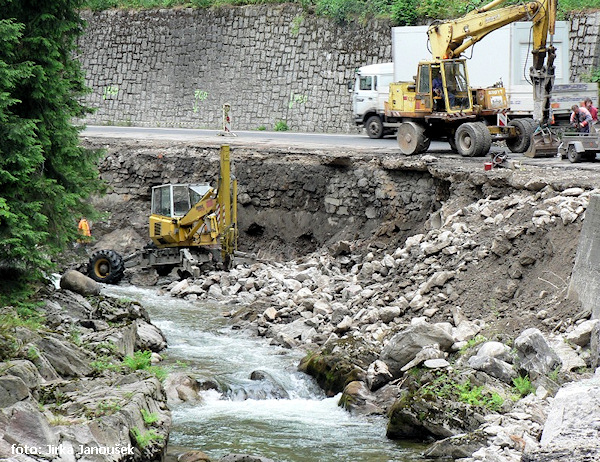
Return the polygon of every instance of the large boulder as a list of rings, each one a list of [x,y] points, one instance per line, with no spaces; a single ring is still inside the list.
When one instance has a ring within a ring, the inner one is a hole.
[[[35,343],[40,355],[46,358],[57,373],[64,377],[71,377],[84,376],[91,373],[90,360],[86,352],[82,349],[71,343],[69,343],[51,334],[47,334]]]
[[[149,323],[142,319],[137,319],[136,322],[137,328],[136,349],[145,350],[149,350],[157,353],[163,350],[167,347],[167,342],[165,337],[161,330],[152,324]]]
[[[419,352],[425,347],[430,345],[437,344],[442,351],[446,351],[453,345],[454,341],[453,337],[445,330],[433,324],[422,322],[410,326],[394,335],[383,348],[380,359],[387,364],[389,370],[395,378],[402,376],[402,368],[416,357]]]
[[[598,424],[600,420],[600,376],[598,372],[592,379],[568,384],[560,389],[552,402],[543,431],[539,447],[523,455],[523,462],[584,462],[600,460],[600,446],[598,442],[600,438],[600,428]]]
[[[19,377],[11,376],[0,376],[0,408],[5,408],[10,406],[29,397],[29,390],[25,383]]]
[[[547,376],[551,372],[561,367],[562,363],[557,354],[552,350],[539,330],[534,328],[524,330],[515,341],[514,345],[517,353],[517,360],[518,366],[521,372],[529,375],[532,380]]]
[[[92,295],[96,295],[100,294],[100,284],[87,276],[75,270],[67,270],[60,279],[60,287],[63,289],[72,291],[85,296]]]

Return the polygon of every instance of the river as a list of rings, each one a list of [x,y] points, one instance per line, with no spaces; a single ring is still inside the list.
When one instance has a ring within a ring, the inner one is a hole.
[[[380,417],[359,417],[351,415],[336,404],[340,396],[327,398],[309,376],[295,370],[303,353],[269,345],[266,340],[249,336],[242,332],[231,328],[230,321],[221,314],[227,307],[196,302],[192,303],[160,294],[154,289],[144,289],[131,286],[106,286],[103,291],[107,294],[139,301],[146,307],[152,320],[166,335],[168,344],[163,365],[183,369],[201,381],[216,381],[223,392],[209,390],[203,393],[203,403],[199,405],[184,404],[172,408],[173,425],[169,441],[169,454],[195,449],[204,451],[215,461],[227,453],[242,453],[271,458],[278,462],[410,462],[426,460],[420,456],[421,447],[389,440],[385,436],[386,420]],[[253,371],[259,371],[270,380],[250,380]]]

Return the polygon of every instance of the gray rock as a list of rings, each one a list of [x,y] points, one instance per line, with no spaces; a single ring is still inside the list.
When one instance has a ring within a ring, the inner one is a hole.
[[[45,417],[37,408],[33,403],[25,401],[14,404],[12,407],[0,410],[8,419],[4,432],[3,439],[11,444],[16,444],[25,445],[38,448],[46,448],[49,446],[56,446],[58,439],[48,423]]]
[[[48,334],[44,337],[36,342],[40,356],[45,357],[57,373],[64,377],[72,377],[88,375],[91,371],[89,364],[90,360],[85,351],[74,345]]]
[[[8,363],[0,363],[0,370],[3,370],[6,375],[19,377],[25,384],[28,388],[33,389],[37,388],[42,383],[43,379],[33,363],[26,360],[12,360]]]
[[[364,382],[360,381],[352,381],[346,385],[338,404],[345,409],[353,413],[365,415],[378,414],[382,414],[384,411],[375,404],[375,397],[366,386]]]
[[[18,377],[9,375],[9,376],[0,376],[0,408],[5,408],[10,406],[29,397],[29,389],[22,379]]]
[[[167,341],[161,330],[157,327],[141,319],[137,319],[136,324],[137,328],[136,349],[145,350],[149,350],[155,352],[159,352],[163,350],[167,347]]]
[[[388,365],[390,371],[394,377],[399,377],[402,373],[401,368],[416,357],[423,347],[437,343],[442,351],[448,351],[454,342],[452,336],[442,329],[434,325],[424,322],[410,326],[396,334],[385,345],[379,358]]]
[[[203,400],[199,394],[200,390],[200,385],[196,379],[185,373],[180,372],[176,372],[168,375],[164,382],[164,387],[167,398],[167,402],[170,406],[184,402],[193,403],[198,403]]]
[[[566,335],[566,338],[569,342],[582,347],[587,345],[590,343],[591,337],[592,332],[596,326],[599,322],[599,320],[595,319],[591,320],[585,321],[575,327],[574,330]]]
[[[468,362],[469,366],[476,370],[479,370],[508,384],[512,385],[512,380],[517,377],[517,374],[511,365],[499,359],[493,357],[476,355],[471,357]]]
[[[75,270],[67,270],[60,279],[60,287],[63,289],[72,291],[85,296],[92,295],[99,295],[101,286],[97,282],[85,275]]]
[[[517,359],[520,370],[528,375],[533,381],[539,377],[548,375],[552,371],[561,366],[561,360],[557,355],[549,346],[540,331],[534,328],[530,328],[522,332],[515,341],[515,347],[517,351]]]
[[[387,366],[382,360],[377,360],[369,365],[367,372],[366,381],[368,387],[372,392],[380,388],[393,379],[393,377],[389,370]]]
[[[513,359],[511,352],[511,348],[507,345],[500,342],[493,341],[489,341],[482,344],[477,351],[477,355],[484,357],[486,356],[495,358],[504,361],[508,363],[512,363]]]
[[[600,375],[596,374],[592,379],[569,384],[560,389],[552,402],[544,427],[539,448],[524,454],[523,461],[534,462],[583,462],[600,460],[600,447],[598,443],[600,436],[600,399]]]
[[[218,462],[276,462],[271,459],[256,456],[240,454],[229,454],[220,458]]]
[[[456,459],[470,457],[476,451],[487,444],[487,437],[480,429],[474,432],[461,434],[449,437],[434,443],[425,450],[423,454],[426,458],[439,458],[448,459],[446,458]]]

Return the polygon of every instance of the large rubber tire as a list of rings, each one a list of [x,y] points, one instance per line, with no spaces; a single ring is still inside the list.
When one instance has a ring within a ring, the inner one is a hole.
[[[492,138],[491,134],[486,125],[482,122],[475,122],[473,124],[480,133],[480,138],[478,142],[480,149],[476,155],[478,157],[487,156],[491,148],[492,142]]]
[[[455,142],[458,153],[464,157],[474,157],[479,155],[483,150],[483,145],[484,141],[482,132],[477,127],[475,123],[463,123],[457,128],[455,136]]]
[[[380,117],[375,115],[368,118],[365,124],[365,129],[369,137],[373,139],[381,139],[384,135],[384,129],[382,121]]]
[[[98,282],[113,284],[118,283],[123,278],[124,272],[124,263],[122,257],[117,252],[110,250],[100,250],[92,254],[88,263],[88,276]]]
[[[415,155],[427,151],[430,145],[430,139],[425,134],[425,128],[417,123],[413,122],[404,122],[399,125],[397,136],[398,143],[402,153],[406,155]]]
[[[568,160],[572,163],[577,163],[581,162],[582,158],[582,154],[578,152],[573,144],[569,144],[567,148],[567,156]]]
[[[516,128],[517,136],[516,138],[508,139],[506,141],[507,147],[514,153],[522,153],[527,151],[530,146],[532,137],[534,131],[533,124],[526,120],[522,119],[514,119],[508,123],[508,126],[513,126]]]

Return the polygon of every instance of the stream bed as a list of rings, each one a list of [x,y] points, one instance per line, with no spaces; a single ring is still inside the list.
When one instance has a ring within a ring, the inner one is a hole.
[[[215,461],[227,453],[236,453],[267,457],[279,462],[411,462],[425,460],[420,454],[424,447],[388,440],[385,435],[386,419],[379,417],[356,417],[336,405],[340,396],[327,398],[310,377],[296,370],[303,353],[270,345],[265,340],[249,336],[243,332],[231,328],[229,320],[221,314],[227,307],[219,304],[193,303],[159,294],[155,289],[130,286],[104,286],[104,294],[140,301],[149,312],[152,322],[160,328],[167,337],[168,345],[163,366],[185,371],[200,380],[217,382],[222,393],[215,390],[203,391],[203,403],[194,405],[184,404],[172,408],[173,424],[169,441],[169,455],[192,450],[202,450]],[[249,376],[254,372],[269,380],[251,380]]]

